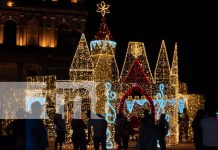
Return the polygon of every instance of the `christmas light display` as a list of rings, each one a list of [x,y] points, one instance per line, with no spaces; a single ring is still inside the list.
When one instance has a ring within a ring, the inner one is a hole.
[[[119,80],[122,85],[121,91],[124,92],[130,88],[131,84],[124,84],[129,72],[129,70],[134,63],[133,62],[136,61],[135,63],[140,64],[141,68],[137,68],[141,71],[140,72],[144,71],[143,76],[147,76],[145,77],[149,80],[146,81],[149,83],[153,83],[153,79],[148,61],[147,56],[144,45],[144,43],[140,42],[130,42],[129,41],[124,63]],[[147,91],[150,96],[151,92],[151,86],[146,84],[141,84],[142,87]],[[138,79],[142,78],[139,75]]]
[[[187,98],[187,108],[188,114],[190,118],[189,123],[189,132],[188,130],[189,139],[187,139],[191,142],[193,142],[193,131],[191,125],[192,122],[195,116],[198,109],[204,109],[204,101],[205,99],[203,95],[191,94],[190,94],[186,96],[183,96]]]
[[[113,125],[115,124],[116,116],[115,104],[117,103],[113,102],[117,100],[116,93],[112,91],[111,90],[112,86],[110,82],[106,82],[105,84],[106,92],[105,94],[107,98],[107,101],[106,106],[108,107],[105,107],[105,114],[106,112],[105,118],[108,123],[107,134],[107,148],[110,149],[114,148],[115,147],[114,134],[111,132],[114,132],[114,128]]]
[[[98,4],[97,7],[98,7],[97,12],[101,12],[102,17],[99,29],[95,35],[95,40],[91,41],[90,45],[91,53],[92,58],[94,67],[94,81],[97,82],[101,82],[104,84],[99,84],[97,88],[97,102],[96,104],[98,108],[98,112],[101,113],[105,113],[104,109],[106,102],[104,83],[107,82],[111,82],[113,86],[113,88],[117,88],[116,87],[115,83],[118,81],[119,73],[118,67],[115,58],[115,54],[114,56],[116,46],[116,42],[112,41],[112,37],[111,35],[108,27],[105,20],[105,13],[109,13],[109,5],[107,5],[103,2],[100,3],[102,4]]]
[[[149,109],[156,122],[160,117],[160,113],[166,113],[166,118],[170,125],[170,129],[167,136],[167,145],[175,145],[179,143],[178,113],[183,113],[183,109],[187,108],[190,117],[189,124],[189,141],[193,141],[193,132],[190,125],[195,115],[196,111],[204,106],[204,97],[200,95],[190,94],[188,92],[186,84],[179,81],[179,73],[178,56],[177,43],[175,46],[171,67],[169,64],[166,47],[164,41],[162,41],[153,78],[143,42],[129,42],[122,70],[120,77],[115,57],[116,42],[112,41],[112,37],[105,19],[105,14],[109,13],[109,6],[102,1],[97,7],[97,12],[101,13],[102,17],[99,29],[95,36],[95,40],[91,41],[90,46],[90,51],[84,34],[82,34],[74,57],[70,69],[70,80],[63,81],[57,80],[55,76],[44,76],[28,77],[26,82],[46,82],[46,87],[41,91],[46,98],[46,102],[47,117],[45,120],[49,133],[49,137],[54,140],[55,134],[53,120],[53,115],[60,104],[64,104],[65,108],[64,117],[65,115],[67,128],[66,139],[66,144],[71,143],[71,136],[72,132],[70,124],[75,109],[81,111],[83,119],[87,122],[87,117],[86,115],[88,111],[99,113],[104,115],[108,123],[107,136],[107,148],[111,149],[116,147],[114,140],[114,129],[113,125],[116,118],[116,113],[124,113],[129,118],[136,114],[138,118],[143,117],[143,113],[145,109]],[[38,91],[28,90],[26,95],[35,95],[34,97],[36,100]],[[64,147],[72,148],[72,144],[68,145],[64,145]],[[4,128],[10,122],[3,123]],[[38,100],[44,103],[44,99]],[[31,102],[27,102],[28,108]],[[81,104],[81,108],[76,107]],[[92,143],[89,147],[93,147]]]
[[[123,95],[119,102],[118,111],[124,111],[126,106],[127,111],[126,115],[130,115],[136,112],[136,114],[142,114],[144,108],[149,108],[154,116],[156,121],[158,120],[161,113],[166,113],[166,118],[170,125],[170,129],[167,138],[167,145],[174,145],[178,144],[178,121],[174,121],[178,119],[178,112],[182,114],[185,107],[188,109],[188,113],[190,117],[190,124],[196,112],[199,108],[203,107],[203,97],[196,95],[191,95],[187,93],[187,86],[178,80],[178,69],[177,46],[175,48],[172,65],[171,69],[169,73],[170,81],[168,84],[162,83],[159,84],[150,82],[144,70],[143,66],[138,59],[138,56],[141,55],[141,52],[134,53],[136,58],[134,58],[129,66],[129,70],[126,72],[127,74],[120,86],[123,84],[131,84],[130,88],[123,94],[123,93],[119,91],[115,91],[117,95]],[[104,113],[109,124],[113,124],[115,113],[114,109],[117,104],[109,100],[108,89],[112,86],[107,86],[110,84],[100,83],[99,85],[95,86],[92,85],[88,91],[95,87],[97,92],[95,97],[97,97],[103,93],[105,101],[104,105],[105,111]],[[48,77],[44,77],[32,78],[31,81],[44,81],[48,84],[46,90],[51,91],[46,93],[52,95],[52,93],[59,91],[60,87],[55,86],[55,78]],[[108,140],[108,147],[115,146],[113,142],[113,127],[114,126],[110,125],[107,132]],[[146,89],[141,86],[142,84],[153,85],[158,86],[158,91],[151,91],[152,95],[149,95]],[[68,91],[64,98],[67,105],[69,105],[69,100],[75,97],[75,91],[70,92]],[[70,118],[71,113],[69,113],[70,107],[71,106],[67,106],[66,113],[67,118]],[[50,101],[46,104],[55,108],[54,103],[54,98],[53,101]],[[189,136],[191,142],[193,134],[190,127]],[[79,88],[79,84],[83,84],[84,81],[77,81],[78,85],[73,88]],[[168,89],[172,90],[170,94],[166,92],[166,85],[168,85]],[[72,82],[68,81],[67,80],[66,87],[71,86]],[[67,128],[70,132],[66,135],[71,135],[72,131],[70,129],[69,124]],[[133,93],[138,91],[141,94],[138,96]],[[83,98],[80,98],[81,104],[83,108]],[[141,78],[137,77],[133,78],[137,73]],[[156,93],[155,99],[150,98]],[[100,109],[95,104],[97,111]],[[48,112],[48,116],[52,112],[50,108],[50,112]],[[52,122],[48,123],[51,128]],[[53,127],[50,130],[50,132],[55,129]],[[55,133],[49,135],[54,137]],[[133,77],[130,77],[132,73]],[[83,93],[82,95],[88,95]],[[50,79],[50,81],[47,81],[46,80]],[[93,90],[92,94],[95,93]],[[88,107],[90,104],[87,104]],[[133,50],[131,53],[133,54]],[[96,82],[90,81],[94,83]],[[82,85],[85,86],[86,84]]]
[[[91,55],[87,44],[86,39],[84,34],[82,34],[80,40],[75,54],[71,65],[70,72],[70,79],[74,81],[92,81],[93,79],[93,65]]]
[[[111,81],[109,82],[114,82],[118,80],[119,72],[118,67],[116,62],[114,53],[115,53],[116,46],[116,42],[112,41],[112,37],[109,30],[104,17],[102,14],[102,18],[100,26],[95,36],[95,40],[91,41],[90,45],[91,49],[91,53],[94,65],[94,69],[95,71],[94,75],[95,81],[102,82]]]
[[[110,5],[109,4],[105,4],[105,2],[103,1],[99,4],[97,4],[97,12],[100,12],[102,15],[104,17],[106,13],[110,13],[109,9]]]
[[[174,109],[172,111],[171,122],[172,126],[171,131],[171,139],[175,139],[171,142],[172,145],[176,145],[179,141],[179,131],[177,121],[178,123],[178,113],[183,105],[179,105],[179,96],[178,98],[179,90],[179,80],[178,57],[178,53],[177,44],[176,42],[173,57],[170,73],[170,85],[169,83],[170,88],[168,88],[168,89],[170,93],[168,97],[171,99],[175,99],[176,102],[175,103]],[[181,99],[180,101],[182,101]]]
[[[154,91],[155,89],[157,94],[158,90],[158,85],[162,83],[165,84],[166,87],[165,92],[167,96],[170,95],[170,91],[169,87],[170,81],[170,67],[167,54],[165,43],[163,40],[162,42],[159,54],[156,65],[154,75],[154,80],[156,84],[156,86],[154,86]]]

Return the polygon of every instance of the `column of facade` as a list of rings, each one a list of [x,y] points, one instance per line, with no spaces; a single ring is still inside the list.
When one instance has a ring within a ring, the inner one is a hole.
[[[3,44],[3,40],[4,28],[4,24],[0,24],[0,44]]]

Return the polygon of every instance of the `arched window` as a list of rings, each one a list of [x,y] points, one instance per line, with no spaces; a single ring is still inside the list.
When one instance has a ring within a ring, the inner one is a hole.
[[[4,25],[4,30],[3,41],[4,45],[11,46],[15,46],[16,44],[16,22],[12,20],[9,20],[5,22]]]

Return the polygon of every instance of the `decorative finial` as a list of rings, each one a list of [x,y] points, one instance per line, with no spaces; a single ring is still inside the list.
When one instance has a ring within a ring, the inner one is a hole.
[[[102,15],[104,17],[106,13],[110,13],[109,9],[110,5],[109,4],[105,4],[104,0],[103,2],[102,0],[100,4],[97,4],[97,12],[100,12]]]

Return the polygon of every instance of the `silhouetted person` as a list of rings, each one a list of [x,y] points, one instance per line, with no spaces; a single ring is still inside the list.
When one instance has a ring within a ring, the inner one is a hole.
[[[64,106],[62,105],[61,107],[60,105],[59,112],[55,114],[54,121],[55,126],[56,130],[55,146],[55,150],[57,150],[58,146],[59,143],[59,146],[60,150],[62,150],[62,145],[65,141],[65,133],[66,128],[64,116],[61,114],[64,114]]]
[[[179,143],[182,143],[182,133],[183,135],[182,130],[183,132],[182,125],[182,120],[181,113],[178,113],[178,119],[179,133]]]
[[[74,148],[74,150],[85,150],[87,149],[86,142],[86,137],[85,130],[86,126],[83,120],[81,119],[72,119],[71,124],[71,125],[73,132],[72,137],[72,141]]]
[[[160,150],[166,150],[166,145],[165,138],[167,134],[169,129],[169,125],[166,119],[164,118],[166,117],[165,114],[161,114],[160,119],[158,121],[158,129],[159,133],[158,137],[160,148]]]
[[[182,126],[185,137],[185,143],[188,143],[188,136],[189,122],[189,116],[187,110],[187,108],[185,108],[183,109],[182,122]]]
[[[204,150],[218,150],[218,119],[216,118],[216,114],[215,110],[213,110],[212,108],[208,110],[208,116],[205,116],[201,121],[202,132],[203,138],[203,144]]]
[[[122,135],[123,120],[123,116],[124,117],[122,113],[118,114],[117,115],[115,123],[115,142],[116,142],[118,146],[118,150],[120,150],[122,147],[121,143]]]
[[[94,142],[94,146],[95,150],[99,150],[100,144],[101,144],[102,149],[105,150],[106,150],[106,137],[107,123],[103,115],[99,114],[97,114],[97,116],[102,119],[90,119],[88,122],[89,131],[89,135],[91,134],[90,131],[91,131],[91,127],[93,127],[93,128],[94,134],[93,132],[94,137],[93,138]]]
[[[140,125],[139,119],[137,115],[133,115],[130,119],[130,123],[132,127],[134,130],[133,140],[137,139],[139,125]]]
[[[37,101],[37,102],[32,103],[31,108],[31,113],[26,121],[26,150],[45,150],[48,146],[48,142],[47,131],[45,127],[42,119],[40,119],[41,114],[42,112],[42,108],[41,104]]]
[[[25,112],[24,110],[19,108],[17,112],[16,113],[16,120],[15,120],[9,124],[6,128],[6,130],[7,134],[12,136],[15,140],[15,149],[18,150],[24,150],[25,148],[25,135],[26,131],[25,126],[26,125],[25,122]]]
[[[128,146],[129,139],[130,135],[133,135],[134,133],[134,132],[133,128],[132,128],[130,123],[124,115],[123,119],[123,123],[121,127],[121,132],[123,145],[123,149],[126,150],[127,150]]]
[[[157,148],[157,128],[153,120],[153,118],[148,112],[148,114],[146,113],[141,121],[139,128],[139,136],[137,141],[136,148],[138,150],[156,150]]]
[[[196,114],[194,119],[193,120],[192,125],[193,131],[194,141],[195,149],[198,150],[203,150],[202,138],[202,134],[201,121],[205,114],[205,111],[203,109],[199,109]]]

